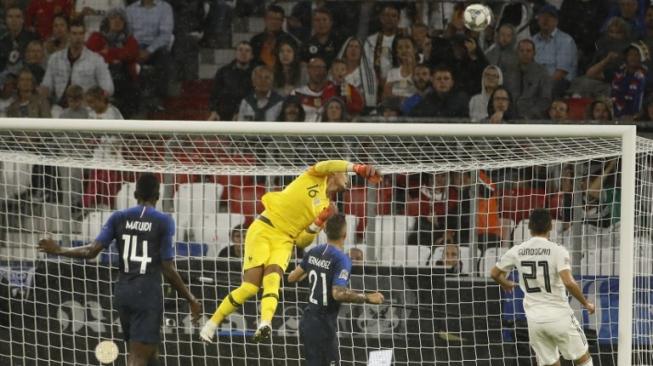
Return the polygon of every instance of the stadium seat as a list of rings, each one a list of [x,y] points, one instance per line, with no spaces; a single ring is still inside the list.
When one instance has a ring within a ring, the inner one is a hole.
[[[230,237],[231,231],[234,227],[245,223],[246,218],[243,214],[227,213],[219,213],[215,214],[204,214],[201,227],[195,227],[191,228],[193,233],[192,238],[193,240],[208,244],[209,250],[208,256],[217,256],[219,249],[230,244]]]
[[[367,187],[352,187],[344,192],[344,213],[350,215],[354,215],[359,218],[356,232],[358,237],[362,237],[367,223],[367,207],[368,203],[367,198]],[[384,187],[377,190],[377,210],[376,215],[388,215],[391,213],[392,203],[392,187]]]
[[[595,250],[587,249],[583,251],[584,254],[581,260],[581,275],[619,276],[619,248],[602,248]]]
[[[99,234],[103,225],[108,219],[113,212],[107,211],[93,211],[88,214],[82,221],[82,238],[85,242],[89,242],[95,239]]]
[[[418,198],[411,198],[407,200],[406,205],[405,213],[409,216],[423,216],[431,214],[431,203],[430,201]]]
[[[248,216],[253,217],[262,212],[263,210],[263,206],[261,199],[266,192],[265,187],[258,185],[254,186],[233,186],[229,187],[228,199],[229,205],[229,211],[232,213],[239,213]]]
[[[510,249],[506,247],[496,247],[492,248],[488,248],[485,252],[483,256],[480,261],[479,271],[481,277],[485,277],[489,276],[489,272],[492,267],[500,260],[501,256],[507,252]]]
[[[30,164],[7,162],[9,161],[1,162],[2,172],[0,176],[1,181],[0,184],[1,192],[0,197],[2,200],[6,200],[16,198],[29,189],[31,185],[31,181],[32,165]]]
[[[531,211],[535,208],[542,208],[546,207],[546,192],[542,189],[523,188],[523,187],[505,191],[501,199],[501,217],[512,219],[518,224],[523,220],[528,218]]]
[[[206,214],[214,214],[218,212],[220,201],[224,188],[221,184],[213,183],[189,183],[187,184],[180,184],[174,199],[174,205],[177,216],[177,222],[178,226],[188,228],[202,225],[202,216]]]
[[[391,266],[422,267],[427,265],[428,258],[430,254],[430,247],[417,245],[397,245],[389,247],[387,246],[381,246],[380,265]]]
[[[527,219],[523,219],[515,226],[512,237],[513,239],[513,245],[517,245],[531,238],[530,232],[528,228],[528,224],[529,220]]]
[[[358,218],[352,215],[345,215],[346,224],[347,230],[347,236],[345,240],[345,248],[351,247],[355,246],[356,242],[356,235],[355,235]],[[326,243],[327,239],[324,231],[321,231],[316,239],[316,243]]]
[[[414,226],[415,217],[409,216],[389,215],[387,216],[375,216],[374,238],[374,242],[380,249],[390,248],[398,246],[405,246],[407,241],[408,230]]]
[[[124,182],[115,197],[115,209],[120,210],[135,206],[137,205],[137,201],[134,197],[134,193],[136,189],[136,183],[132,182]],[[156,206],[156,210],[162,210],[162,201],[160,198]],[[164,185],[160,185],[159,197],[163,198]]]
[[[471,247],[459,245],[459,249],[460,259],[463,265],[461,273],[468,274],[475,270],[475,264],[479,260],[481,252],[478,249],[476,255],[472,255]],[[444,246],[438,246],[433,250],[433,254],[429,264],[431,265],[435,264],[436,261],[441,259],[444,251]]]
[[[207,255],[209,247],[210,246],[204,243],[186,242],[178,242],[175,244],[176,252],[176,256],[189,257],[202,257]]]

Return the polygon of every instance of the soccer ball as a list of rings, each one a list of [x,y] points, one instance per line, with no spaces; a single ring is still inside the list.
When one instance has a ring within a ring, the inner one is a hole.
[[[480,4],[473,4],[466,7],[463,14],[465,27],[475,32],[480,32],[484,30],[489,26],[492,21],[492,12],[487,6]]]

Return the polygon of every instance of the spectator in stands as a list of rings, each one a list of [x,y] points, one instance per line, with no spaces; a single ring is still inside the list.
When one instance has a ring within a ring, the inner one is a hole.
[[[342,45],[343,40],[333,29],[333,18],[331,12],[326,8],[318,8],[313,11],[312,20],[313,34],[309,40],[303,45],[302,52],[302,60],[306,62],[315,57],[320,57],[325,60],[327,67],[331,67],[331,62],[335,59]]]
[[[442,253],[442,257],[435,262],[435,267],[442,267],[446,269],[446,273],[451,274],[458,274],[462,272],[463,264],[460,258],[459,248],[457,244],[446,244]]]
[[[487,113],[488,117],[484,120],[493,124],[506,123],[518,118],[514,110],[514,105],[512,97],[508,89],[507,89],[499,85],[490,96],[487,106]]]
[[[602,228],[606,228],[620,221],[621,195],[619,176],[617,171],[618,159],[612,159],[590,167],[586,178],[581,181],[581,188],[586,190],[586,194],[584,198],[584,210],[583,223]]]
[[[166,2],[162,0],[140,0],[133,3],[126,8],[127,22],[140,48],[138,59],[139,64],[144,67],[153,67],[153,76],[154,95],[162,99],[168,96],[168,86],[173,74],[170,50],[173,38],[174,21],[172,7]],[[146,82],[145,86],[149,86]]]
[[[39,95],[36,89],[36,84],[33,75],[29,69],[22,69],[18,75],[17,84],[17,91],[15,99],[7,110],[7,117],[36,118],[51,118],[50,110],[50,106],[47,100]]]
[[[630,45],[632,38],[629,25],[621,18],[615,17],[608,21],[606,32],[598,41],[594,58],[585,75],[592,79],[603,82],[607,90],[607,85],[613,78],[619,67],[623,62],[623,53]]]
[[[25,23],[27,28],[33,31],[42,39],[46,39],[51,35],[53,28],[53,21],[55,16],[64,16],[68,18],[71,16],[73,6],[73,2],[70,0],[31,0],[25,12]]]
[[[515,48],[516,44],[516,31],[514,26],[508,23],[505,23],[499,27],[496,37],[496,41],[493,46],[488,49],[485,54],[488,62],[492,65],[497,65],[505,73],[511,70],[517,69],[519,64],[517,52]]]
[[[0,40],[0,72],[4,72],[12,68],[17,75],[24,56],[25,50],[30,41],[39,39],[37,35],[25,29],[24,24],[24,18],[23,11],[18,6],[10,6],[6,11],[6,18],[7,32]]]
[[[56,52],[64,49],[68,47],[69,23],[67,18],[62,15],[57,15],[53,20],[52,28],[52,33],[50,37],[46,39],[45,44],[46,51],[50,55]]]
[[[642,110],[635,118],[634,120],[636,121],[640,121],[653,122],[653,95],[649,95],[646,99],[643,105]]]
[[[617,2],[618,8],[616,13],[609,14],[610,17],[615,16],[619,17],[626,21],[630,26],[636,39],[640,39],[646,35],[646,28],[644,18],[644,12],[640,10],[639,0],[618,0]]]
[[[41,82],[45,73],[46,56],[44,46],[42,42],[38,40],[34,40],[29,43],[26,48],[25,53],[24,67],[29,69],[32,73],[34,77],[36,83],[38,86]]]
[[[350,122],[351,120],[347,112],[345,102],[341,98],[337,97],[332,97],[326,102],[320,117],[320,122]]]
[[[457,88],[463,91],[468,95],[474,95],[481,92],[481,83],[483,71],[488,65],[487,61],[475,38],[471,36],[456,35],[450,39],[452,47],[453,57],[449,63],[454,75],[454,77],[457,81]]]
[[[552,92],[555,97],[562,96],[569,86],[571,80],[576,77],[577,67],[577,49],[575,41],[566,33],[558,29],[558,10],[552,5],[547,5],[541,7],[538,13],[537,20],[540,30],[533,38],[533,42],[535,46],[535,62],[544,66],[553,80]]]
[[[551,79],[545,67],[535,62],[535,44],[530,39],[523,39],[518,44],[518,48],[519,64],[518,68],[504,75],[504,84],[510,91],[514,99],[517,114],[523,118],[532,119],[539,119],[545,116],[551,100]]]
[[[396,120],[398,116],[404,115],[402,108],[402,104],[400,99],[395,97],[390,97],[392,98],[387,98],[382,101],[379,107],[378,115],[379,113],[386,121],[391,122]]]
[[[125,0],[104,0],[100,1],[94,0],[74,0],[75,7],[72,19],[75,20],[83,20],[89,33],[96,32],[100,30],[101,23],[104,18],[106,13],[110,10],[119,8],[124,9],[125,7]],[[129,1],[128,3],[133,3],[133,1]]]
[[[362,265],[364,261],[364,255],[363,251],[359,248],[351,248],[349,251],[349,256],[351,260],[353,265]]]
[[[109,102],[109,98],[101,87],[96,86],[89,89],[85,92],[85,100],[90,110],[89,115],[89,119],[103,119],[116,120],[123,119],[121,112]]]
[[[383,3],[379,17],[381,27],[380,31],[369,36],[366,40],[364,46],[364,52],[367,58],[371,63],[374,69],[377,79],[382,85],[386,78],[388,72],[392,67],[392,46],[395,38],[399,32],[400,9],[395,4],[389,3]]]
[[[410,116],[415,117],[462,118],[468,117],[469,110],[468,107],[469,99],[465,93],[456,89],[454,77],[451,69],[445,66],[441,66],[433,69],[431,76],[433,91],[423,97],[422,101],[417,104],[410,113]]]
[[[484,69],[481,84],[482,85],[481,92],[470,99],[469,106],[469,113],[470,117],[473,122],[478,122],[488,117],[487,110],[489,100],[494,90],[503,84],[503,74],[498,66],[490,65]]]
[[[126,13],[121,9],[112,9],[107,14],[100,27],[100,31],[92,33],[86,43],[87,48],[101,55],[107,63],[115,87],[115,102],[118,109],[124,112],[126,119],[130,117],[138,110],[140,95],[138,85],[138,68],[139,46],[126,22]]]
[[[425,95],[432,92],[431,83],[431,72],[427,64],[418,64],[415,68],[413,74],[413,84],[415,88],[415,93],[402,101],[400,99],[401,105],[401,114],[405,115],[409,115],[414,107],[421,102]]]
[[[283,122],[306,122],[306,117],[305,112],[302,106],[301,101],[298,96],[292,95],[288,95],[285,99],[282,105],[280,114],[276,121]]]
[[[274,64],[275,89],[280,95],[285,96],[289,95],[293,90],[307,83],[308,79],[306,67],[301,62],[301,61],[295,41],[280,41],[276,53],[276,60]]]
[[[588,105],[588,108],[586,112],[586,119],[594,121],[607,122],[611,122],[613,119],[613,110],[612,103],[609,99],[605,98],[598,98]]]
[[[50,56],[45,75],[41,84],[41,94],[48,98],[52,95],[56,104],[66,107],[65,92],[67,86],[72,84],[79,85],[85,90],[95,86],[100,86],[107,95],[113,95],[114,85],[107,65],[102,57],[86,48],[84,44],[85,32],[85,24],[80,22],[75,22],[70,24],[70,43],[68,47]],[[57,109],[57,115],[62,111]]]
[[[312,17],[314,10],[323,8],[328,10],[331,15],[333,25],[333,29],[336,29],[340,36],[350,36],[356,33],[357,27],[360,20],[358,17],[359,12],[358,5],[336,0],[314,0],[312,1],[299,1],[293,7],[290,14],[287,19],[287,31],[300,41],[300,43],[306,43],[315,31]]]
[[[548,114],[550,120],[554,122],[561,123],[568,122],[568,117],[569,107],[566,101],[562,99],[554,99],[549,109]]]
[[[279,44],[283,41],[291,42],[295,40],[287,33],[282,30],[285,14],[284,9],[277,5],[270,5],[266,10],[264,19],[265,27],[264,31],[252,37],[250,41],[253,51],[254,58],[257,63],[263,64],[273,67],[276,59],[275,52]]]
[[[280,113],[283,101],[283,97],[272,89],[274,76],[271,68],[263,65],[255,68],[252,73],[252,77],[253,93],[245,97],[241,102],[237,117],[237,120],[248,121],[275,121]]]
[[[253,89],[252,84],[252,72],[254,68],[252,47],[248,41],[242,41],[236,46],[235,55],[235,59],[228,64],[218,69],[214,77],[213,89],[209,101],[209,108],[211,112],[208,120],[221,120],[228,121],[232,120],[243,98],[251,93]]]
[[[648,47],[642,41],[631,44],[625,51],[625,61],[615,73],[611,83],[611,96],[614,108],[614,117],[623,120],[632,120],[634,116],[640,113],[643,101],[649,74],[648,70],[644,63],[650,60]]]
[[[653,6],[649,6],[646,11],[645,15],[645,19],[646,33],[644,37],[642,39],[648,46],[650,50],[653,50]]]
[[[15,74],[11,73],[4,76],[3,81],[1,85],[0,92],[0,117],[7,117],[7,108],[13,103],[16,91],[17,83],[17,78]]]
[[[412,96],[416,91],[413,79],[413,75],[417,62],[417,51],[411,38],[406,36],[396,36],[392,46],[393,63],[393,68],[388,71],[383,94],[383,98],[393,97],[398,97],[402,99]]]
[[[372,64],[363,51],[363,45],[361,41],[350,36],[344,43],[338,55],[338,58],[344,60],[346,65],[346,72],[345,81],[355,87],[364,99],[365,107],[372,108],[376,107],[377,99],[377,82]]]
[[[77,85],[73,84],[67,87],[65,94],[68,103],[68,107],[64,109],[59,118],[66,119],[89,119],[89,109],[85,107],[84,98],[84,92],[82,88]]]
[[[333,97],[338,97],[346,103],[347,111],[350,115],[356,116],[360,114],[364,107],[364,102],[362,97],[354,86],[346,82],[345,78],[347,70],[346,63],[340,59],[333,60],[330,72],[330,79],[331,83],[325,88],[323,95],[323,100],[327,100]]]
[[[417,51],[418,57],[417,61],[420,63],[425,63],[429,61],[432,50],[432,41],[429,35],[429,29],[427,25],[420,22],[412,23],[410,36],[412,39]]]
[[[230,236],[230,242],[229,246],[222,248],[218,254],[218,257],[223,258],[238,259],[243,257],[243,243],[247,229],[243,224],[240,224],[231,229]]]
[[[327,98],[324,96],[324,92],[330,83],[327,79],[327,67],[325,61],[318,57],[310,60],[307,67],[309,79],[306,85],[293,91],[293,95],[297,95],[302,102],[303,107],[306,113],[306,121],[315,121],[321,112],[324,102]]]
[[[566,0],[562,2],[559,13],[559,29],[567,33],[574,39],[577,44],[579,53],[579,67],[582,73],[589,66],[589,62],[593,59],[598,35],[597,31],[601,26],[608,13],[608,4],[611,0],[578,1]]]
[[[182,81],[195,80],[199,79],[199,65],[198,61],[200,49],[200,39],[205,22],[216,22],[220,21],[223,25],[223,37],[228,38],[230,35],[230,24],[223,24],[231,21],[226,18],[223,11],[216,10],[219,4],[223,4],[225,9],[230,9],[224,4],[224,0],[214,0],[210,1],[198,0],[167,0],[172,7],[174,27],[173,32],[173,36],[174,42],[171,48],[171,57],[175,73],[176,81]],[[203,46],[217,46],[217,36],[209,36],[209,32],[206,31]],[[227,39],[224,44],[224,48],[232,48],[231,41]],[[205,14],[205,10],[214,11],[209,14]],[[204,4],[208,5],[206,10]]]

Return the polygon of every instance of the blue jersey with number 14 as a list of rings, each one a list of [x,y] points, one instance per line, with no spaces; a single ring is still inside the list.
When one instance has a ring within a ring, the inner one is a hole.
[[[175,231],[174,220],[168,215],[158,211],[152,207],[140,205],[128,209],[114,212],[106,222],[96,240],[106,248],[115,240],[119,255],[119,266],[120,272],[119,281],[128,281],[138,278],[155,281],[161,284],[161,262],[174,259],[174,251],[172,239]]]
[[[350,258],[342,251],[333,245],[323,244],[315,247],[305,254],[300,265],[303,270],[307,273],[310,285],[310,290],[308,306],[323,313],[337,315],[340,305],[332,296],[332,286],[348,287],[350,273],[352,264]]]

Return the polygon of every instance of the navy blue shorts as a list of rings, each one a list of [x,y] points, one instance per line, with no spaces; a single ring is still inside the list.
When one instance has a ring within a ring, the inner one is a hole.
[[[161,326],[163,315],[163,310],[162,293],[160,285],[137,283],[146,281],[134,281],[120,281],[115,285],[114,294],[115,306],[118,311],[125,342],[134,341],[150,344],[159,344],[161,337]]]
[[[310,366],[334,366],[339,364],[339,358],[337,332],[337,316],[328,315],[306,309],[301,319],[299,329],[301,342],[304,348],[305,365]]]

